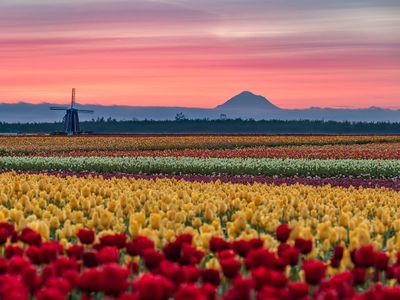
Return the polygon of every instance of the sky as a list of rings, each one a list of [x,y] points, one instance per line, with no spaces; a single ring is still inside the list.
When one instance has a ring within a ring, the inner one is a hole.
[[[375,106],[400,109],[400,0],[337,0],[333,1],[305,0],[72,0],[0,0],[0,102],[65,103],[69,101],[71,87],[77,88],[77,102],[85,104],[156,106],[213,107],[244,90],[263,95],[281,108],[334,107],[354,108]]]

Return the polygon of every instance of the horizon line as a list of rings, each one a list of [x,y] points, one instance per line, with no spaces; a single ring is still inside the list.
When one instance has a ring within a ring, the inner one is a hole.
[[[83,106],[89,106],[112,107],[151,108],[174,108],[193,109],[214,110],[218,109],[218,106],[225,104],[229,99],[224,102],[216,106],[212,107],[205,107],[183,106],[174,106],[152,105],[137,105],[115,104],[110,104],[88,103],[82,103],[76,102],[76,105]],[[350,106],[323,106],[325,107],[317,106],[312,106],[301,108],[295,108],[297,107],[289,108],[282,108],[267,100],[269,102],[274,105],[280,110],[299,110],[322,109],[349,110],[363,110],[372,109],[395,110],[400,110],[400,106],[368,106],[364,107]],[[16,105],[20,104],[37,105],[46,105],[65,106],[69,106],[71,103],[54,103],[45,101],[43,102],[30,102],[25,100],[21,100],[17,102],[3,102],[2,103],[0,99],[0,105]]]

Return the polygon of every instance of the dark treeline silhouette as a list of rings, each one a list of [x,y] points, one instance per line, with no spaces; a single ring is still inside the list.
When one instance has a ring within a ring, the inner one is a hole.
[[[208,134],[400,134],[400,123],[380,122],[348,122],[326,121],[295,120],[291,121],[273,120],[262,120],[258,121],[250,119],[248,120],[237,119],[215,120],[199,119],[193,120],[184,118],[180,118],[172,121],[168,120],[164,121],[144,120],[119,121],[109,118],[107,119],[101,118],[94,120],[81,122],[81,131],[88,133],[104,133],[161,134],[166,133],[177,134],[194,133],[199,134],[203,133]],[[61,133],[64,125],[60,122],[48,123],[0,123],[0,133],[26,133],[30,134],[35,133]]]

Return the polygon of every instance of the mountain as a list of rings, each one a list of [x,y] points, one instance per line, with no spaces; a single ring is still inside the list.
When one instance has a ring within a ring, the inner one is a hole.
[[[308,120],[359,121],[374,122],[381,121],[400,122],[400,110],[393,110],[374,107],[362,109],[319,108],[315,107],[307,109],[282,109],[276,106],[262,96],[256,95],[248,91],[244,91],[216,107],[211,109],[199,108],[175,107],[162,107],[116,106],[88,105],[76,105],[81,109],[94,110],[94,114],[78,114],[81,121],[95,119],[100,117],[117,119],[118,120],[130,120],[135,119],[142,120],[146,119],[161,120],[169,120],[174,119],[177,114],[181,113],[186,117],[190,119],[199,119],[240,118],[247,119],[251,118],[257,120],[263,119],[298,120]],[[14,123],[43,122],[50,122],[61,121],[65,113],[62,111],[49,111],[50,106],[56,106],[58,105],[49,103],[35,104],[21,102],[13,104],[0,104],[0,122]]]
[[[264,96],[256,95],[248,91],[244,91],[239,94],[231,98],[221,105],[217,106],[216,109],[223,110],[279,110],[280,108],[274,105],[268,100]]]

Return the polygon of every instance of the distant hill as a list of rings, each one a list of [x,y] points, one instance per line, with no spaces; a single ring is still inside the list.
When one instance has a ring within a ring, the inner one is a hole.
[[[252,110],[280,110],[280,108],[274,105],[268,100],[264,96],[256,95],[248,91],[244,91],[239,94],[231,98],[221,105],[217,106],[216,109],[223,110],[247,110],[245,111]]]
[[[321,108],[315,107],[308,109],[281,109],[262,96],[254,94],[248,91],[244,91],[214,108],[209,109],[180,107],[159,107],[119,106],[85,105],[76,105],[82,109],[87,109],[96,111],[93,115],[83,114],[79,116],[82,121],[101,118],[110,118],[118,120],[142,120],[146,119],[159,120],[174,120],[177,114],[183,114],[185,118],[194,119],[214,119],[226,118],[231,119],[240,118],[244,119],[267,120],[277,119],[284,120],[317,120],[378,122],[400,122],[400,110],[393,110],[374,107],[363,109],[347,109]],[[14,104],[0,104],[0,122],[14,123],[43,122],[50,122],[61,121],[64,115],[63,111],[49,111],[50,106],[58,106],[52,103],[34,104],[21,102]]]

